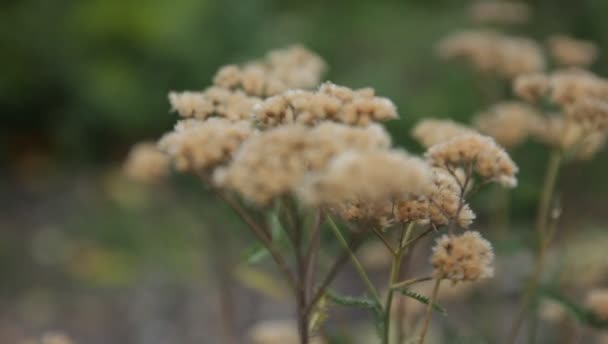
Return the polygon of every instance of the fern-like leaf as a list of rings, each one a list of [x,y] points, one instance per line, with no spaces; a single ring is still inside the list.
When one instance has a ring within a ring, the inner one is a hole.
[[[422,303],[428,306],[431,301],[428,297],[417,293],[406,288],[401,288],[397,289],[394,289],[400,292],[401,294],[409,297]],[[447,311],[444,307],[434,302],[431,305],[433,309],[445,316],[447,316]]]
[[[366,297],[357,297],[347,296],[341,295],[331,289],[327,289],[326,294],[329,300],[339,305],[354,307],[370,310],[374,317],[374,321],[376,326],[376,330],[379,337],[381,337],[384,331],[385,324],[384,319],[384,313],[382,305],[381,305],[374,300]]]

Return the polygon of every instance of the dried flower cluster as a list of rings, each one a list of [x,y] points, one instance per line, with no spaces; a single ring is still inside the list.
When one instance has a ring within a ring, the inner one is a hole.
[[[549,78],[545,74],[539,73],[533,74],[525,74],[517,77],[514,82],[514,91],[516,95],[529,102],[534,103],[539,101],[544,98],[548,91],[549,87]]]
[[[537,124],[540,119],[540,114],[531,106],[521,102],[511,101],[496,104],[480,114],[474,119],[474,123],[479,131],[494,138],[497,143],[506,148],[512,148],[522,143],[529,135],[538,124]]]
[[[294,191],[300,184],[307,173],[320,170],[328,163],[331,158],[346,150],[371,150],[386,149],[390,144],[390,139],[386,132],[376,125],[358,128],[328,122],[313,128],[297,125],[286,125],[263,132],[249,139],[238,152],[229,166],[216,172],[214,177],[215,183],[219,186],[236,191],[248,199],[260,204],[266,204],[274,198]]]
[[[468,228],[475,218],[475,215],[467,203],[461,203],[461,198],[464,196],[462,190],[454,177],[447,172],[441,169],[434,169],[433,188],[429,195],[418,195],[397,202],[394,210],[397,221],[406,223],[413,221],[421,223],[430,223],[438,227],[448,225],[453,218],[461,228]]]
[[[563,66],[573,66],[586,67],[592,64],[597,59],[599,51],[596,45],[590,41],[580,40],[564,35],[554,35],[549,38],[548,45],[551,55],[557,64]]]
[[[436,278],[448,279],[454,282],[467,281],[474,281],[481,279],[492,277],[494,273],[493,265],[494,255],[491,244],[486,240],[482,238],[478,232],[468,231],[456,236],[445,235],[437,239],[436,244],[433,248],[433,254],[431,258],[431,262],[434,268],[434,274]]]
[[[210,87],[202,92],[187,91],[183,92],[169,92],[169,99],[173,111],[178,112],[181,117],[188,118],[205,119],[212,116],[222,117],[233,121],[249,119],[254,105],[261,101],[259,98],[251,97],[241,91],[233,91],[217,87]]]
[[[471,168],[485,180],[495,181],[506,187],[514,187],[517,183],[515,176],[518,171],[517,167],[506,152],[492,138],[478,134],[465,134],[431,147],[425,155],[432,165],[449,170],[455,170],[459,168],[467,170]]]
[[[165,134],[158,143],[160,149],[171,156],[177,169],[183,171],[203,172],[227,161],[246,139],[252,135],[253,131],[249,122],[245,121],[232,122],[222,118],[212,118],[205,121],[191,120],[178,121],[173,132]]]
[[[214,77],[214,85],[232,90],[240,89],[250,96],[266,97],[278,94],[291,89],[312,88],[318,85],[321,77],[326,68],[325,62],[320,57],[301,46],[297,45],[280,50],[269,52],[264,60],[250,62],[242,67],[235,65],[229,65],[220,69]]]
[[[279,95],[269,98],[254,108],[254,118],[261,125],[267,127],[295,123],[307,125],[314,125],[323,121],[332,121],[354,125],[366,125],[378,121],[384,121],[397,118],[396,107],[389,99],[375,96],[374,90],[370,88],[356,90],[326,82],[315,92],[299,90],[291,90]]]
[[[508,79],[512,79],[520,75],[540,72],[545,69],[545,60],[541,47],[535,42],[527,38],[507,36],[494,31],[465,31],[452,34],[442,40],[438,46],[438,52],[441,58],[448,60],[455,59],[463,59],[480,72],[497,76]]]
[[[597,289],[589,292],[587,296],[586,303],[588,307],[592,310],[597,317],[604,321],[608,321],[608,289]]]
[[[428,148],[439,143],[441,143],[460,135],[465,134],[474,133],[475,131],[469,127],[466,126],[448,119],[434,119],[424,119],[418,122],[412,130],[411,134],[414,139],[420,143],[423,147]]]
[[[473,4],[470,9],[470,16],[472,20],[478,23],[503,24],[522,24],[528,22],[531,16],[531,10],[527,3],[515,1],[493,0],[487,0],[485,1],[479,1]]]
[[[380,205],[387,201],[394,200],[414,195],[428,195],[432,190],[432,172],[429,166],[421,159],[413,157],[402,151],[375,150],[366,152],[356,151],[345,152],[332,161],[325,172],[309,178],[302,194],[303,198],[312,204],[336,207],[348,202],[361,203],[371,205]]]
[[[156,182],[166,177],[169,172],[170,162],[168,157],[157,148],[155,143],[151,142],[143,142],[134,146],[131,150],[126,160],[124,168],[127,176],[135,180],[138,180],[144,182]]]

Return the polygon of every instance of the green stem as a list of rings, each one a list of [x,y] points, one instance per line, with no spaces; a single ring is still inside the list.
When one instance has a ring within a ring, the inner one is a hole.
[[[510,344],[515,343],[520,329],[523,324],[525,317],[539,285],[543,270],[548,246],[553,235],[552,231],[547,227],[551,205],[558,177],[560,164],[562,159],[562,152],[559,150],[554,150],[551,155],[548,164],[542,192],[539,204],[536,226],[538,241],[537,251],[535,257],[535,264],[532,276],[530,278],[515,321],[511,329],[507,342]]]
[[[340,243],[349,253],[350,258],[358,273],[360,277],[363,281],[368,291],[377,303],[381,304],[380,298],[378,293],[376,289],[371,281],[364,268],[354,253],[350,248],[346,240],[338,227],[331,217],[327,216],[328,221],[331,229]]]
[[[430,301],[429,302],[426,309],[425,318],[423,326],[419,340],[418,344],[423,344],[429,327],[432,313],[432,307],[436,302],[440,286],[441,280],[442,279],[438,278],[435,283]]]
[[[407,228],[403,228],[398,248],[395,254],[393,254],[389,284],[384,310],[384,324],[385,322],[383,338],[383,344],[389,344],[390,336],[390,329],[391,311],[394,294],[394,290],[390,287],[399,281],[399,274],[403,255],[406,251],[404,248],[404,243],[408,241],[411,236],[414,225],[414,221],[408,224]]]

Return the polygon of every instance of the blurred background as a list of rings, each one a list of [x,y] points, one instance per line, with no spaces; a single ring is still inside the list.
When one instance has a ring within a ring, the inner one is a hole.
[[[266,0],[131,0],[5,0],[0,3],[0,193],[0,343],[25,343],[26,339],[57,331],[67,334],[77,343],[221,343],[218,309],[223,285],[229,284],[237,313],[233,320],[239,338],[258,320],[292,317],[290,301],[280,298],[284,290],[267,290],[267,275],[240,263],[253,240],[225,208],[214,201],[196,181],[183,177],[152,187],[132,183],[122,176],[121,165],[130,147],[137,141],[155,139],[171,128],[177,115],[169,113],[168,90],[205,89],[218,67],[263,56],[268,50],[300,42],[324,57],[330,67],[326,79],[353,87],[371,86],[397,104],[402,119],[388,124],[396,145],[418,153],[422,150],[408,137],[411,126],[422,117],[452,118],[465,123],[486,105],[474,86],[474,76],[467,67],[438,61],[433,48],[440,38],[455,30],[474,27],[467,17],[468,2],[443,0],[376,1]],[[605,244],[608,224],[608,150],[592,160],[567,166],[561,182],[564,232],[571,233],[573,240],[592,238]],[[528,0],[534,11],[533,21],[509,31],[544,41],[549,34],[562,33],[597,42],[602,55],[592,69],[603,76],[608,75],[608,2],[604,0]],[[496,249],[517,261],[528,259],[525,254],[538,193],[547,157],[542,147],[529,142],[512,153],[521,168],[520,185],[514,192],[512,235],[498,244]],[[472,331],[477,337],[457,343],[494,343],[496,334]],[[483,209],[491,204],[492,193],[483,193],[476,200],[483,226]],[[235,277],[223,282],[215,272],[236,265]],[[227,257],[224,247],[234,248]]]

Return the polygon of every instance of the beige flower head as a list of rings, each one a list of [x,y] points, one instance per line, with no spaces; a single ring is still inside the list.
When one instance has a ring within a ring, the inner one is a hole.
[[[586,303],[589,308],[597,317],[603,321],[608,321],[608,289],[596,289],[589,292],[586,299]]]
[[[387,98],[377,97],[372,89],[353,90],[346,87],[336,85],[326,82],[316,91],[290,90],[282,94],[269,98],[262,103],[255,107],[253,115],[257,123],[264,127],[270,127],[279,125],[296,123],[306,125],[315,125],[323,121],[331,121],[354,125],[367,125],[375,122],[388,120],[397,118],[396,106]]]
[[[124,166],[124,170],[127,176],[135,180],[146,182],[156,182],[163,179],[169,174],[170,168],[170,161],[168,156],[159,150],[154,142],[143,142],[135,145],[131,150],[127,158]]]
[[[538,102],[545,97],[548,91],[549,87],[549,78],[545,74],[539,73],[535,73],[533,74],[526,74],[518,76],[515,80],[513,86],[515,94],[516,94],[523,99],[529,102],[534,103]]]
[[[570,105],[578,100],[585,98],[593,98],[604,99],[608,98],[608,80],[601,78],[590,72],[580,69],[563,69],[552,73],[550,77],[550,98],[555,103],[564,106]]]
[[[472,19],[475,23],[498,24],[523,24],[529,21],[531,14],[531,9],[526,3],[518,1],[490,0],[480,1],[474,3],[469,12]]]
[[[254,133],[249,122],[245,121],[234,122],[221,118],[212,118],[205,121],[191,120],[185,120],[177,123],[174,130],[161,138],[158,145],[160,149],[172,157],[177,169],[183,171],[206,172],[228,161],[243,142]]]
[[[404,152],[396,150],[376,150],[367,152],[355,151],[349,151],[339,155],[331,161],[326,170],[310,177],[301,189],[300,196],[308,203],[321,206],[336,207],[349,202],[361,203],[365,206],[372,206],[384,207],[388,202],[412,195],[427,195],[432,192],[433,182],[432,169],[421,159],[410,156]]]
[[[176,111],[181,117],[188,118],[204,119],[214,116],[225,118],[234,121],[250,119],[254,105],[261,101],[259,98],[251,97],[239,90],[233,91],[217,87],[211,87],[202,92],[194,92],[190,91],[180,92],[170,92],[168,97],[172,107],[172,111]]]
[[[579,99],[573,103],[565,107],[565,114],[568,119],[580,125],[588,132],[603,132],[608,130],[608,101],[588,97]]]
[[[367,127],[351,127],[335,123],[325,123],[319,126],[311,128],[299,125],[285,125],[263,132],[247,141],[235,156],[231,164],[215,173],[214,180],[219,185],[238,192],[248,199],[262,205],[266,205],[274,198],[294,191],[300,184],[307,173],[320,170],[325,167],[330,159],[336,155],[348,149],[365,151],[369,150],[386,149],[390,144],[390,139],[387,133],[379,126],[375,125]]]
[[[493,249],[490,243],[486,240],[477,232],[471,231],[467,231],[460,235],[456,236],[444,235],[437,239],[436,244],[433,248],[433,253],[431,259],[431,263],[434,268],[434,274],[436,278],[452,280],[454,283],[464,281],[473,281],[493,277],[494,273],[493,263],[494,259]]]
[[[599,151],[604,147],[608,133],[604,132],[590,132],[577,122],[571,120],[560,114],[551,114],[541,119],[535,127],[532,133],[535,138],[541,142],[552,147],[571,152],[574,149],[575,157],[581,160],[589,160]]]
[[[317,55],[302,46],[297,45],[286,48],[269,52],[264,59],[251,62],[243,66],[229,65],[220,68],[214,78],[214,85],[230,90],[241,90],[249,95],[260,97],[272,96],[286,91],[290,89],[305,88],[312,88],[318,85],[326,67],[325,62]]]
[[[586,67],[592,64],[597,59],[599,52],[597,46],[590,41],[580,40],[564,35],[554,35],[549,38],[547,43],[552,57],[558,65],[569,67]]]
[[[494,138],[499,145],[508,148],[512,148],[522,143],[529,135],[538,121],[541,115],[531,106],[524,103],[513,101],[507,101],[495,105],[478,115],[474,120],[475,127],[481,132]]]
[[[513,79],[520,75],[541,72],[545,69],[545,59],[541,47],[535,42],[527,38],[507,36],[494,31],[465,31],[452,34],[442,40],[438,45],[438,53],[440,57],[447,60],[460,59],[465,61],[480,72],[508,79]]]
[[[411,134],[414,139],[420,143],[423,147],[428,148],[432,146],[446,141],[462,134],[474,133],[475,130],[462,124],[453,121],[448,119],[424,119],[418,122],[412,130]]]
[[[515,187],[517,183],[516,175],[518,171],[518,168],[503,148],[496,144],[496,142],[490,137],[478,134],[464,134],[456,137],[448,141],[436,145],[429,148],[425,155],[429,161],[434,166],[450,170],[455,170],[462,167],[465,171],[472,167],[476,173],[484,179],[497,182],[505,187]]]
[[[430,223],[438,227],[448,225],[453,219],[460,228],[468,228],[476,217],[468,204],[464,203],[460,207],[461,197],[464,196],[459,184],[454,177],[447,172],[441,169],[433,169],[433,187],[432,192],[427,196],[414,196],[397,202],[394,210],[394,214],[397,221],[406,223],[407,222]]]

